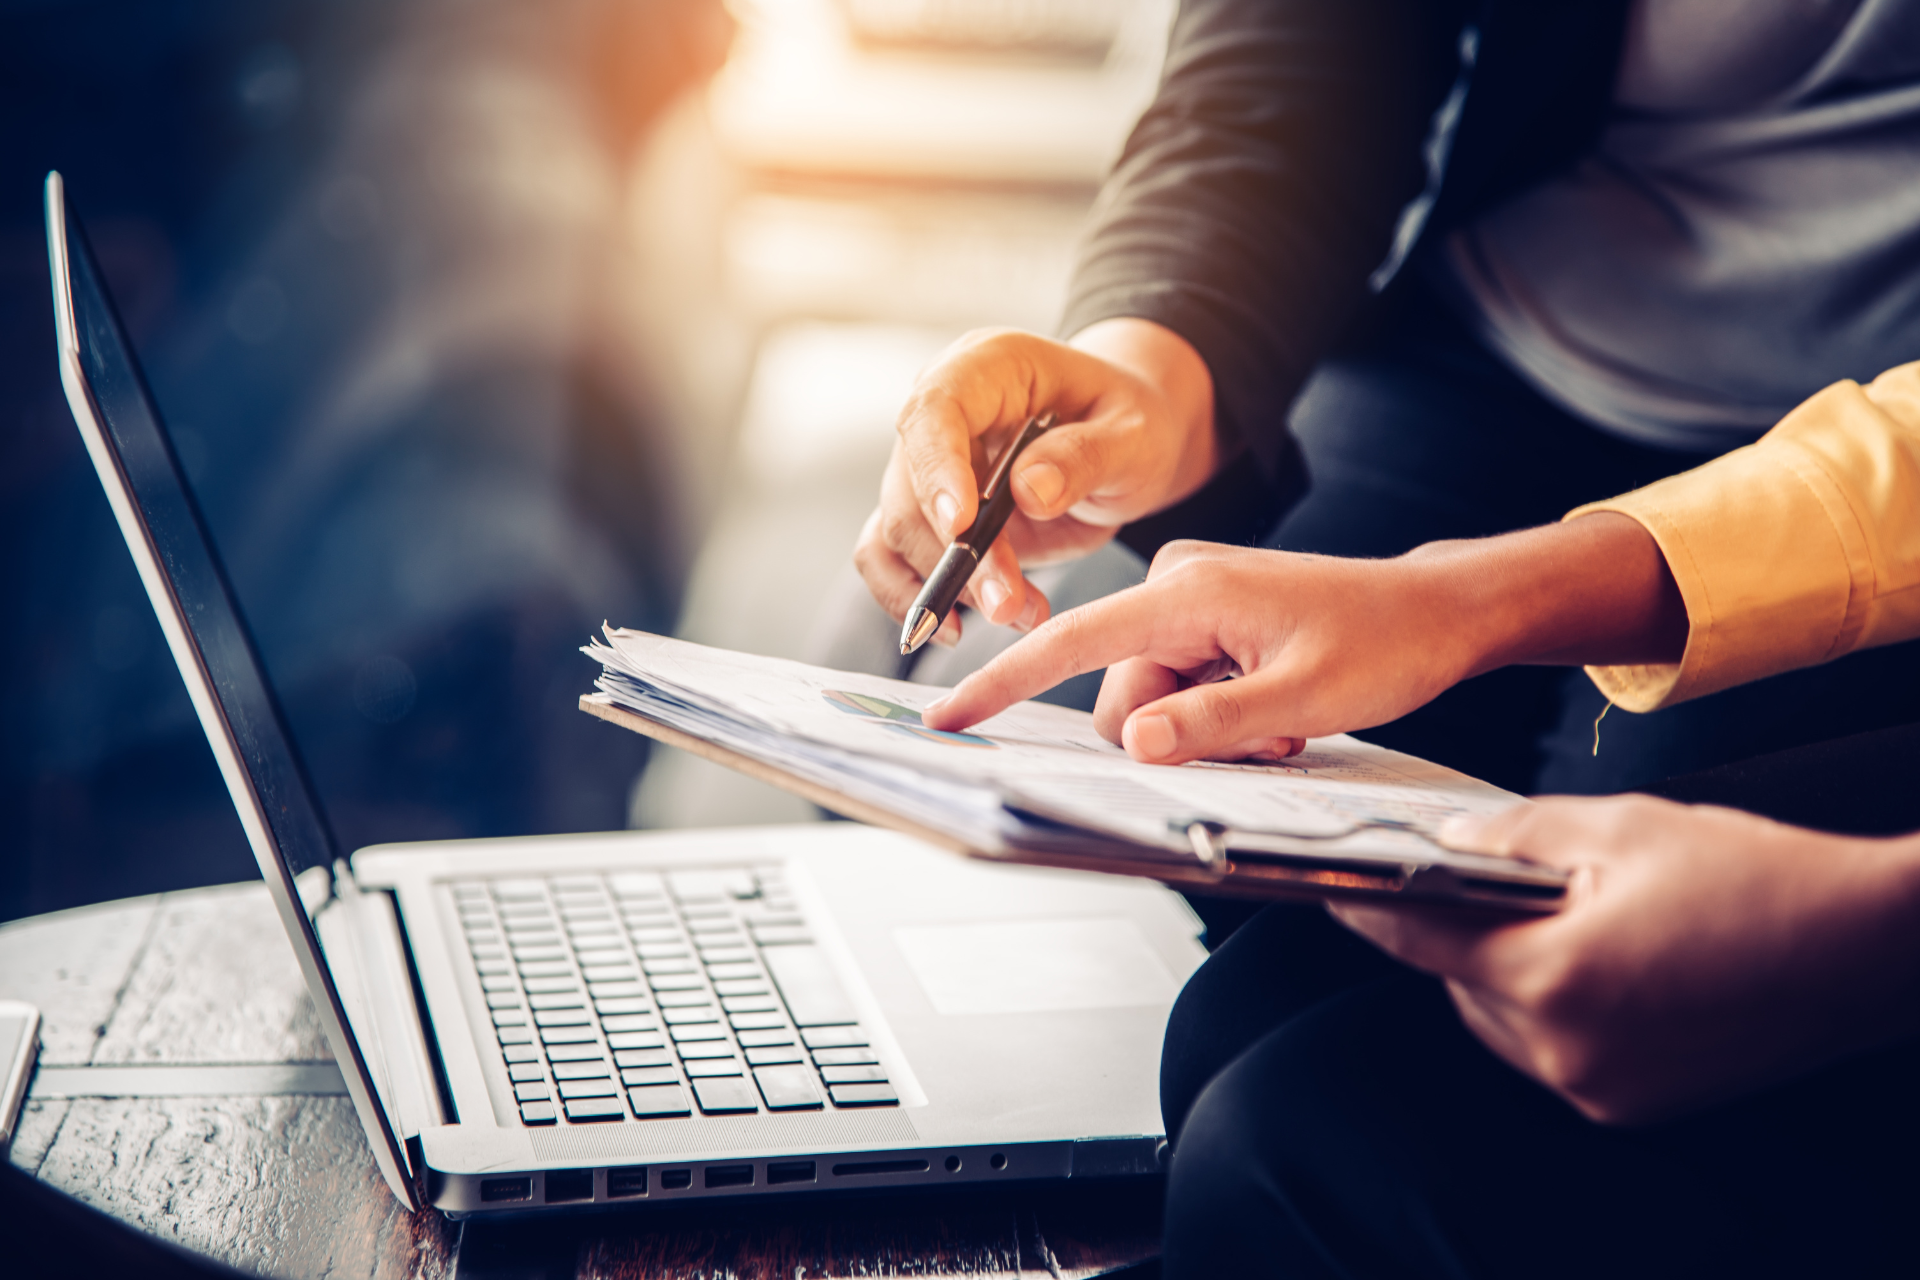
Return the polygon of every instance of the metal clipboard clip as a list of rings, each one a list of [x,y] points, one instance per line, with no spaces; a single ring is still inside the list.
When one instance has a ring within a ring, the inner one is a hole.
[[[1336,830],[1306,833],[1269,831],[1248,831],[1212,819],[1175,819],[1169,821],[1169,828],[1185,834],[1197,858],[1208,871],[1217,876],[1226,876],[1230,867],[1229,854],[1234,847],[1282,839],[1307,843],[1337,841],[1367,830],[1383,830],[1409,833],[1431,843],[1431,837],[1417,825],[1406,821],[1389,819],[1370,819],[1353,822]]]
[[[1210,819],[1176,818],[1169,821],[1170,832],[1184,835],[1205,874],[1218,881],[1243,872],[1260,881],[1286,880],[1344,893],[1497,905],[1505,909],[1533,912],[1555,910],[1563,900],[1568,874],[1520,859],[1456,853],[1439,846],[1420,824],[1394,819],[1363,819],[1334,830],[1308,833],[1243,829]],[[1374,848],[1341,847],[1339,842],[1373,830],[1404,838]]]

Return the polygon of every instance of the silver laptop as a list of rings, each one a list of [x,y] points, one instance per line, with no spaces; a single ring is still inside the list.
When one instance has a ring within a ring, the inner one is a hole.
[[[667,834],[626,833],[336,848],[107,291],[55,172],[46,179],[46,208],[61,372],[68,400],[280,913],[376,1160],[393,1192],[412,1209],[431,1204],[451,1215],[846,1189],[1140,1175],[1158,1171],[1164,1150],[1157,1105],[1159,1043],[1173,995],[1204,955],[1195,918],[1175,894],[1140,880],[989,867],[944,855],[902,836],[848,824]]]

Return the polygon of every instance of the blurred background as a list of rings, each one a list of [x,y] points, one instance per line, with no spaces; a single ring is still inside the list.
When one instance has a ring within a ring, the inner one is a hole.
[[[1155,82],[1171,0],[186,0],[0,0],[0,717],[0,919],[173,887],[251,879],[254,863],[59,391],[40,200],[46,170],[65,173],[342,843],[815,819],[804,803],[586,718],[573,705],[598,672],[576,648],[604,620],[752,651],[892,672],[896,661],[847,560],[891,443],[894,413],[917,371],[959,333],[986,324],[1052,329],[1083,214]],[[1118,550],[1069,571],[1061,601],[1127,582],[1141,567]],[[934,681],[1004,640],[975,627],[965,647],[913,673]]]

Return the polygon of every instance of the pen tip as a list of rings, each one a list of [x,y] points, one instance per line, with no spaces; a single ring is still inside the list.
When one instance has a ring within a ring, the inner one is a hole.
[[[900,651],[903,656],[911,654],[924,645],[938,628],[940,619],[938,615],[922,606],[916,606],[909,614],[903,627],[900,640]]]

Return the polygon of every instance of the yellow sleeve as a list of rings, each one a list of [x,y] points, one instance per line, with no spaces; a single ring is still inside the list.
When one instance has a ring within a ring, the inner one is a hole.
[[[1826,662],[1852,651],[1920,636],[1920,361],[1887,371],[1865,388],[1850,380],[1834,384],[1802,404],[1753,445],[1621,497],[1578,508],[1566,520],[1601,511],[1621,512],[1640,522],[1654,536],[1679,587],[1689,618],[1689,638],[1679,664],[1586,668],[1603,693],[1625,710],[1650,711],[1769,675]]]

